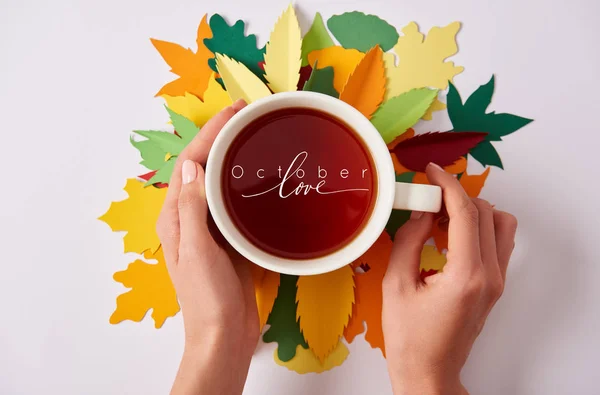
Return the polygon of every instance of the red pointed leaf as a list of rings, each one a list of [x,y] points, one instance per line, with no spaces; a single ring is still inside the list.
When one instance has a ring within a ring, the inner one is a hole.
[[[392,150],[396,155],[399,161],[405,168],[418,172],[424,172],[428,163],[432,162],[444,167],[452,164],[461,157],[465,155],[472,149],[485,139],[488,133],[478,132],[428,132],[430,133],[420,134],[400,142]]]
[[[309,65],[300,68],[300,77],[297,86],[297,90],[301,91],[302,90],[303,90],[305,84],[308,80],[309,79],[312,72],[312,67]]]

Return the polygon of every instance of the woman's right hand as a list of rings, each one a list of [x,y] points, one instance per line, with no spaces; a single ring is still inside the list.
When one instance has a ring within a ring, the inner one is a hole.
[[[445,206],[449,217],[449,248],[444,271],[421,280],[419,270],[421,251],[432,227],[433,218],[431,214],[415,214],[396,234],[391,260],[383,284],[383,326],[388,368],[395,395],[406,394],[460,394],[467,393],[460,381],[460,372],[466,361],[475,340],[481,331],[488,315],[503,291],[507,268],[513,250],[517,221],[511,214],[496,210],[487,201],[469,198],[457,180],[436,165],[430,164],[427,169],[427,175],[430,182],[442,188]]]

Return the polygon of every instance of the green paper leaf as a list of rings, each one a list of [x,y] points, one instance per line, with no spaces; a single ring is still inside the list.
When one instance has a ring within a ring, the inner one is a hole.
[[[322,93],[333,97],[338,99],[339,95],[333,86],[334,74],[334,70],[331,66],[319,69],[318,70],[316,61],[312,71],[312,72],[308,80],[305,84],[303,88],[304,91],[309,91]]]
[[[301,54],[302,62],[302,66],[306,66],[309,64],[308,55],[311,51],[327,48],[335,45],[326,28],[321,15],[318,11],[310,28],[302,40],[302,50]]]
[[[193,122],[184,116],[177,113],[173,111],[166,106],[165,107],[169,114],[172,123],[176,132],[180,136],[186,146],[195,137],[199,130],[199,129]]]
[[[390,50],[397,42],[399,38],[399,34],[395,28],[385,21],[374,15],[366,15],[361,12],[354,11],[330,17],[327,23],[328,28],[344,48],[354,48],[364,53],[376,45],[380,46],[384,52]]]
[[[130,139],[131,144],[140,152],[142,159],[140,164],[151,170],[157,170],[164,166],[166,153],[159,147],[150,140],[136,141],[132,138]]]
[[[172,156],[167,162],[163,162],[163,166],[159,168],[155,175],[146,182],[145,185],[146,186],[152,185],[158,183],[169,183],[177,158],[176,156]]]
[[[278,346],[277,350],[279,359],[284,362],[291,360],[295,355],[297,346],[301,345],[305,350],[308,346],[300,330],[299,324],[296,318],[296,312],[297,308],[296,299],[297,283],[298,277],[281,274],[278,294],[267,322],[271,326],[263,336],[264,343],[277,342]]]
[[[212,38],[204,39],[204,44],[211,52],[224,54],[242,63],[256,75],[264,79],[264,72],[258,64],[264,61],[265,47],[258,49],[255,34],[245,35],[245,23],[241,20],[236,21],[234,25],[229,26],[222,16],[218,14],[214,14],[210,19],[209,23],[213,36]],[[210,66],[213,71],[217,72],[215,57],[208,61]]]
[[[133,132],[147,138],[152,143],[163,151],[172,155],[179,155],[185,146],[184,142],[181,138],[176,135],[172,133],[160,131],[147,131],[137,130]]]
[[[403,224],[407,222],[411,215],[411,211],[403,210],[392,210],[390,217],[385,227],[387,232],[393,240],[397,231]],[[396,176],[396,182],[412,183],[415,173],[413,172],[406,172]]]
[[[447,101],[448,113],[453,126],[453,131],[458,132],[488,132],[487,141],[500,141],[503,136],[513,133],[533,120],[506,113],[485,112],[491,101],[494,89],[495,80],[493,75],[489,82],[481,86],[474,92],[470,96],[463,105],[460,95],[452,83],[449,84],[449,91],[447,97]]]
[[[371,121],[383,138],[386,143],[389,143],[408,129],[416,124],[429,108],[433,101],[437,96],[438,90],[425,88],[414,89],[392,98],[382,103],[373,116]]]
[[[479,144],[472,150],[469,153],[471,156],[484,166],[495,166],[501,169],[504,169],[501,159],[498,153],[492,144],[488,141],[484,141]]]

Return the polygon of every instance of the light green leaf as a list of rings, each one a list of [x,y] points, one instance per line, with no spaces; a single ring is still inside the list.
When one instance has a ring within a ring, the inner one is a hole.
[[[152,178],[147,181],[145,185],[146,186],[152,185],[156,183],[169,183],[177,158],[176,156],[172,156],[167,162],[163,162],[164,164],[155,174]]]
[[[132,138],[130,138],[130,142],[135,148],[139,150],[142,158],[141,164],[147,168],[151,170],[158,170],[164,165],[166,153],[159,147],[150,140],[136,141]]]
[[[326,28],[322,18],[321,14],[317,12],[310,28],[302,40],[302,50],[301,54],[302,62],[302,66],[306,66],[309,64],[308,55],[311,51],[327,48],[335,45]]]
[[[437,96],[438,90],[425,88],[421,88],[411,90],[398,96],[392,98],[384,102],[373,115],[371,121],[383,138],[386,143],[390,143],[398,136],[402,134],[409,128],[415,125],[428,109],[433,101]]]
[[[149,131],[137,130],[133,132],[147,138],[150,141],[162,150],[167,153],[173,155],[179,155],[185,146],[185,142],[181,138],[176,135],[172,133],[160,131]]]
[[[177,113],[166,106],[165,107],[169,114],[170,118],[175,130],[179,135],[183,141],[186,146],[194,137],[195,137],[199,130],[195,123],[184,116]]]
[[[366,15],[361,12],[354,11],[338,15],[334,15],[328,19],[327,25],[334,36],[344,48],[353,48],[357,49],[361,52],[365,53],[376,45],[380,46],[384,52],[389,50],[398,42],[399,36],[396,28],[375,15]]]

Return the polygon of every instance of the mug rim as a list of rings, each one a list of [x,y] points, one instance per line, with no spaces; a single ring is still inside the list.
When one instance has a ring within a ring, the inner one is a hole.
[[[377,130],[365,116],[353,107],[343,101],[321,93],[302,91],[277,93],[253,102],[235,114],[225,125],[217,136],[209,153],[205,168],[206,178],[205,188],[208,206],[214,221],[220,231],[231,246],[250,261],[268,270],[291,275],[313,275],[331,272],[351,263],[361,256],[372,246],[382,233],[392,210],[395,191],[395,174],[388,148]],[[230,145],[237,136],[247,125],[258,117],[275,110],[295,107],[316,109],[342,121],[358,134],[368,150],[376,169],[377,195],[371,214],[363,228],[350,242],[333,252],[323,256],[307,259],[292,259],[280,257],[269,253],[252,244],[237,228],[230,217],[223,199],[221,176],[225,157]]]

